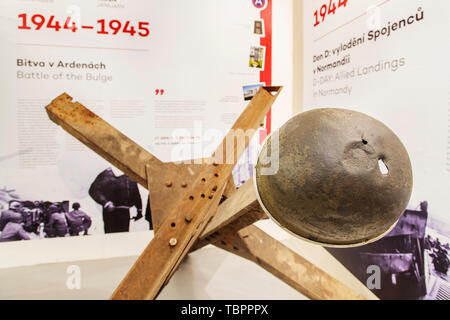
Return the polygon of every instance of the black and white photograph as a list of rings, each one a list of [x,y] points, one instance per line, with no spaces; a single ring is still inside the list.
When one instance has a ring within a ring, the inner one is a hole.
[[[0,242],[6,242],[22,240],[34,240],[47,238],[85,236],[95,234],[123,233],[124,232],[152,230],[151,211],[148,197],[142,199],[137,183],[117,169],[112,167],[108,167],[98,175],[89,187],[89,197],[82,200],[64,200],[55,202],[43,200],[25,200],[13,189],[4,188],[0,190]],[[138,230],[135,226],[138,222],[140,226]],[[134,230],[129,230],[132,225]]]
[[[406,210],[392,231],[376,242],[356,248],[342,249],[328,249],[335,257],[359,278],[362,283],[367,284],[372,273],[367,271],[373,266],[379,267],[381,277],[378,288],[371,288],[374,293],[382,299],[391,300],[450,300],[450,274],[448,273],[450,265],[450,226],[439,219],[439,215],[428,210],[428,201],[423,201],[417,207]]]

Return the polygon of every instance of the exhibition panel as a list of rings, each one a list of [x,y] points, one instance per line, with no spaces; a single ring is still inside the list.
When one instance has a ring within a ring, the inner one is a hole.
[[[4,0],[0,2],[0,113],[0,280],[0,299],[100,299],[129,300],[159,300],[138,305],[161,307],[167,318],[281,317],[282,311],[301,306],[272,300],[450,300],[450,227],[448,193],[450,189],[450,123],[448,14],[450,2],[442,0],[79,0]],[[220,299],[252,299],[272,301],[220,301]],[[205,299],[214,301],[165,301],[161,300]],[[110,301],[108,305],[120,309],[118,302]]]
[[[333,13],[333,2],[317,1],[304,1],[303,15],[304,73],[298,76],[304,80],[304,98],[305,110],[324,107],[346,108],[366,113],[382,121],[396,133],[405,145],[411,159],[414,182],[409,206],[394,229],[384,238],[368,246],[346,250],[334,249],[330,251],[364,283],[373,275],[374,265],[380,272],[380,280],[374,282],[371,277],[368,286],[382,299],[441,299],[450,297],[447,269],[450,264],[448,256],[450,204],[447,198],[450,189],[449,80],[448,57],[450,53],[448,13],[450,6],[449,1],[381,0],[343,1]]]

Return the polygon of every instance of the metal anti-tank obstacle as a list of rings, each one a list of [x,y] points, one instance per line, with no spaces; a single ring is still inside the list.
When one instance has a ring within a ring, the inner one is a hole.
[[[251,179],[236,191],[232,177],[232,169],[249,143],[248,138],[242,148],[234,144],[232,148],[227,147],[227,139],[235,140],[231,133],[239,129],[256,131],[279,94],[282,87],[264,87],[255,95],[210,159],[202,159],[191,164],[164,163],[131,140],[78,102],[73,102],[69,95],[63,94],[52,101],[46,108],[50,119],[134,180],[149,190],[152,218],[155,233],[154,237],[112,295],[111,299],[154,299],[170,279],[185,256],[189,252],[211,244],[254,262],[311,299],[364,299],[364,298],[252,224],[266,217],[266,212],[280,224],[286,223],[280,219],[280,212],[268,203],[270,188],[280,188],[279,182],[287,172],[286,165],[292,165],[294,151],[288,153],[290,158],[283,158],[284,146],[281,138],[279,171],[265,180],[260,175],[260,164],[256,168],[256,186]],[[397,206],[384,216],[390,218],[389,223],[395,220],[398,210],[409,196],[412,178],[407,165],[399,176],[405,179],[397,187],[387,184],[400,193],[390,196],[390,205]],[[362,174],[363,168],[352,167],[352,162],[361,159],[368,162],[368,170],[374,170],[373,162],[380,154],[364,158],[362,153],[370,149],[345,143],[343,137],[342,144],[347,150],[347,165]],[[307,230],[312,230],[307,222],[316,222],[314,212],[305,211],[300,207],[299,212],[290,206],[289,217],[286,228],[298,234],[291,225],[294,220],[304,223]],[[408,165],[406,150],[400,148],[385,158],[389,166],[399,159]],[[389,148],[390,131],[383,131],[386,135],[380,140],[376,130],[371,130],[377,142],[372,148]],[[346,210],[342,211],[344,220],[354,213],[348,200]],[[338,219],[340,210],[328,211],[332,219]],[[300,179],[306,179],[308,171],[299,172]],[[298,139],[292,146],[298,148],[302,141]],[[302,193],[298,190],[287,195],[292,200],[296,192]],[[287,126],[279,130],[281,135],[286,133]],[[337,234],[330,239],[341,239],[343,235]],[[351,244],[358,244],[359,239],[350,239]],[[350,129],[347,138],[354,139],[353,134]],[[325,228],[332,227],[334,223],[324,223]],[[217,155],[221,156],[228,161],[218,161]],[[345,239],[336,244],[348,244]],[[334,242],[327,238],[323,244]],[[371,125],[371,121],[365,119],[365,124]],[[308,147],[313,148],[314,144],[311,140]],[[301,230],[300,236],[309,236]],[[395,164],[390,171],[397,170]],[[357,214],[354,221],[360,221]],[[362,222],[360,229],[366,227]],[[384,202],[374,201],[378,205]],[[358,141],[364,143],[359,136]]]

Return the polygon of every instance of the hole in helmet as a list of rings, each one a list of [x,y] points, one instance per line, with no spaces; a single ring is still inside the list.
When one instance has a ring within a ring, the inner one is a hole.
[[[380,171],[383,175],[387,175],[389,174],[389,170],[384,161],[381,157],[378,161]]]

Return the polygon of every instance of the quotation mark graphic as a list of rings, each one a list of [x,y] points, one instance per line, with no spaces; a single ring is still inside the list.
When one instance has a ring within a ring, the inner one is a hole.
[[[156,94],[154,95],[164,95],[164,91],[165,93],[164,89],[156,89],[155,92]]]

